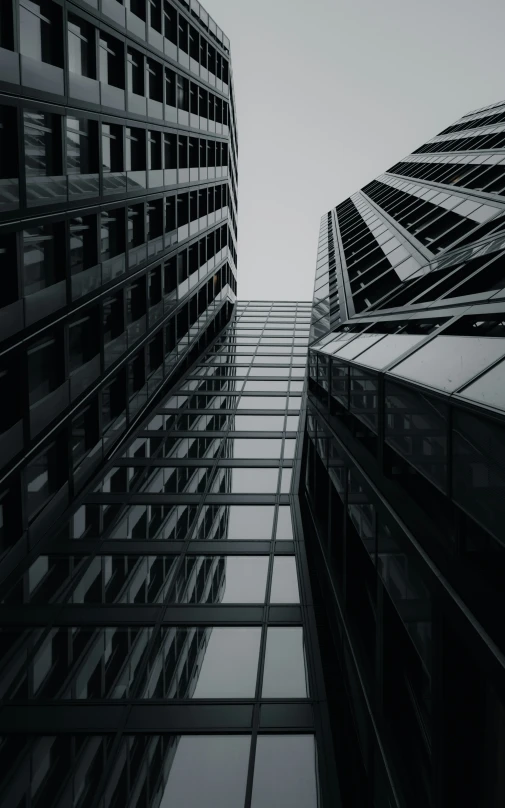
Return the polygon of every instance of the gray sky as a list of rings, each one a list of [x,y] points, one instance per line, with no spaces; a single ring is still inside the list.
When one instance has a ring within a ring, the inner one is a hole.
[[[502,40],[505,27],[505,0],[302,0],[203,0],[205,7],[230,38],[239,129],[239,269],[238,292],[239,299],[311,299],[319,222],[322,214],[470,110],[505,98],[505,53]]]

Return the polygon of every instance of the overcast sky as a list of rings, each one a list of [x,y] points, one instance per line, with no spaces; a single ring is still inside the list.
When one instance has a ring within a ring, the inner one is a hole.
[[[239,133],[239,196],[238,295],[240,299],[311,299],[320,216],[468,111],[505,98],[505,0],[269,0],[204,0],[204,6],[230,38]]]

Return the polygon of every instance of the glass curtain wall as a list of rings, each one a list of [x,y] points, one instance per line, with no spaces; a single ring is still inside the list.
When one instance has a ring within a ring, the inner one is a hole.
[[[4,642],[0,678],[3,709],[0,715],[2,767],[1,801],[6,805],[75,804],[111,808],[115,806],[200,806],[316,808],[330,781],[316,752],[324,722],[316,640],[303,541],[293,487],[310,318],[310,304],[239,303],[230,325],[142,425],[128,445],[117,451],[106,469],[82,495],[41,554],[35,554],[3,588]]]

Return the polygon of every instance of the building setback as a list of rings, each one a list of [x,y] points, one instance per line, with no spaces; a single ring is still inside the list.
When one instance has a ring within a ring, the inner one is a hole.
[[[477,805],[487,808],[505,803],[503,752],[505,741],[505,642],[502,629],[505,559],[505,102],[468,114],[322,217],[318,249],[310,352],[304,473],[301,498],[309,563],[325,641],[323,663],[331,706],[337,764],[345,805],[424,806]]]

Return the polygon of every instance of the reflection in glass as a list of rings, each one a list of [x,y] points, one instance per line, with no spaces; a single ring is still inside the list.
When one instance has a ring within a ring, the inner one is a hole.
[[[232,480],[231,493],[260,493],[275,494],[277,490],[278,477],[279,473],[277,468],[234,468],[232,471]]]
[[[265,439],[258,438],[252,439],[244,439],[236,438],[231,440],[231,451],[230,456],[241,459],[254,459],[259,458],[270,459],[279,458],[281,453],[282,440],[277,438]]]
[[[206,629],[208,635],[207,644],[199,672],[195,689],[192,695],[195,698],[252,698],[255,694],[261,632],[260,628],[218,628]]]
[[[290,506],[279,506],[278,511],[276,534],[276,540],[293,540],[293,533]]]
[[[299,627],[280,628],[271,626],[267,631],[267,637],[262,694],[262,698],[307,698],[307,688],[303,634],[303,629]]]
[[[239,604],[264,602],[268,565],[268,556],[199,556],[187,555],[184,559],[178,575],[172,598],[175,603],[188,603],[201,604],[205,603],[220,604],[234,603]]]
[[[234,429],[237,431],[282,431],[284,424],[284,417],[275,415],[270,416],[266,415],[236,415],[234,419]]]
[[[296,566],[296,562],[294,556],[277,556],[274,560],[270,599],[270,603],[299,603],[299,591]]]
[[[255,759],[251,808],[317,808],[318,804],[316,773],[316,751],[314,735],[258,735]]]
[[[233,505],[229,507],[229,517],[228,538],[232,540],[271,540],[274,510],[274,506],[254,505]]]
[[[158,808],[202,808],[206,806],[220,808],[241,808],[244,803],[246,787],[250,742],[250,736],[240,735],[186,735],[179,738],[171,767],[162,767],[170,772]]]

